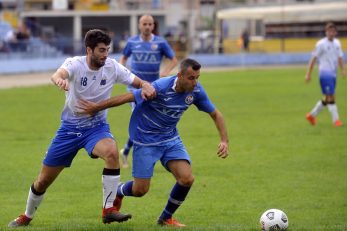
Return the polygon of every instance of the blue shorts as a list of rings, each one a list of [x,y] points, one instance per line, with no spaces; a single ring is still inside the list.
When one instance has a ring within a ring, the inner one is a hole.
[[[320,84],[322,92],[325,95],[334,95],[335,93],[336,82],[336,78],[320,78]]]
[[[153,175],[155,163],[160,160],[162,165],[169,171],[167,167],[167,163],[171,160],[187,160],[191,165],[191,160],[180,138],[175,139],[175,140],[167,142],[164,144],[153,146],[143,146],[134,144],[133,155],[133,164],[132,173],[133,177],[140,178],[151,178]]]
[[[54,167],[59,166],[70,167],[73,160],[77,153],[81,148],[85,148],[90,157],[97,158],[91,154],[97,142],[105,138],[110,138],[114,139],[112,134],[110,133],[110,129],[108,124],[104,123],[94,127],[86,129],[76,129],[76,127],[64,125],[64,124],[61,125],[52,141],[44,159],[43,162],[45,165]]]

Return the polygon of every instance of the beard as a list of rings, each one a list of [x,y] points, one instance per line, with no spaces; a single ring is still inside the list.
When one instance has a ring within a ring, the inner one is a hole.
[[[91,58],[91,65],[96,68],[98,69],[105,65],[106,59],[104,60],[98,58],[93,55]]]

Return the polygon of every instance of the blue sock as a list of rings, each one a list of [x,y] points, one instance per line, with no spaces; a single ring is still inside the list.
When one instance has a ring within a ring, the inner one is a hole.
[[[128,155],[130,151],[130,149],[131,149],[133,145],[133,142],[129,137],[128,140],[124,148],[123,154],[126,155]]]
[[[132,191],[133,181],[127,181],[127,182],[119,184],[117,191],[117,196],[121,196],[119,197],[126,196],[133,196]]]
[[[170,194],[170,196],[166,206],[163,211],[161,215],[160,214],[160,219],[164,219],[165,220],[171,218],[174,213],[183,202],[188,194],[191,187],[190,186],[188,187],[180,185],[177,183],[176,183],[173,188]]]

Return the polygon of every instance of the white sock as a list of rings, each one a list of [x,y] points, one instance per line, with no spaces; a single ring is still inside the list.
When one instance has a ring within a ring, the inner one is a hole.
[[[27,201],[25,215],[30,218],[34,218],[33,217],[36,211],[44,197],[44,194],[40,195],[37,195],[32,192],[31,188],[30,187]]]
[[[331,114],[333,123],[335,123],[338,119],[339,121],[339,117],[337,108],[336,104],[328,104],[328,109]]]
[[[103,207],[107,209],[108,208],[113,207],[113,203],[115,199],[117,194],[117,190],[120,179],[120,175],[102,175],[103,193]]]
[[[325,106],[322,102],[321,100],[317,102],[315,106],[310,113],[312,117],[316,117],[324,108]]]

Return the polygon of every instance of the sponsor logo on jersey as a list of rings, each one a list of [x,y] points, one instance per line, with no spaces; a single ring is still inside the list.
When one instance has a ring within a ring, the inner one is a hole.
[[[143,54],[134,54],[134,57],[136,61],[138,61],[145,62],[154,63],[158,62],[158,60],[155,54],[145,53],[141,53]]]

